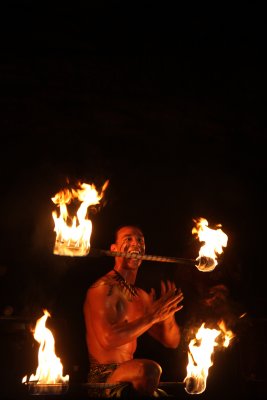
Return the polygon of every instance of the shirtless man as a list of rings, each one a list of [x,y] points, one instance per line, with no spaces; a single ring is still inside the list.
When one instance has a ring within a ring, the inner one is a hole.
[[[177,348],[180,342],[180,330],[175,319],[175,313],[182,308],[183,293],[177,290],[173,282],[167,281],[167,283],[161,282],[161,295],[159,299],[155,300],[155,290],[151,289],[150,294],[134,286],[138,270],[141,264],[141,260],[130,258],[115,257],[115,264],[114,268],[90,287],[87,292],[84,304],[84,314],[86,329],[86,339],[89,356],[90,368],[88,382],[103,382],[112,383],[131,382],[134,393],[141,396],[152,396],[155,392],[159,383],[162,371],[161,367],[157,362],[147,359],[133,359],[137,344],[137,338],[146,331],[163,345],[169,348]],[[111,251],[133,253],[144,255],[145,251],[145,240],[142,232],[137,226],[124,226],[117,230],[115,243],[110,246]]]

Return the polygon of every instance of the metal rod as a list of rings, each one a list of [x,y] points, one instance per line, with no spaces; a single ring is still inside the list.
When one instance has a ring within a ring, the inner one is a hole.
[[[142,255],[134,253],[132,255],[131,253],[106,250],[96,249],[89,248],[87,252],[81,253],[78,248],[74,247],[67,246],[66,248],[62,247],[61,251],[54,249],[54,254],[58,255],[67,256],[84,256],[88,255],[94,257],[104,256],[119,257],[150,261],[158,262],[173,263],[194,266],[200,271],[205,272],[209,272],[213,270],[217,264],[213,258],[206,256],[202,256],[195,259],[188,259],[172,257],[152,255]],[[68,249],[68,252],[65,250]],[[195,263],[198,262],[198,264]]]
[[[121,257],[135,259],[150,261],[164,262],[171,263],[188,264],[192,265],[193,264],[195,265],[197,261],[193,259],[188,259],[172,257],[165,256],[151,255],[144,254],[144,255],[137,254],[133,253],[133,254],[130,253],[114,251],[97,249],[91,249],[89,253],[89,255],[94,256],[102,256],[100,255],[115,257]]]
[[[164,386],[168,387],[173,386],[182,385],[184,386],[185,384],[182,380],[181,382],[179,381],[175,382],[159,382],[159,385],[157,386],[162,387],[166,387]]]

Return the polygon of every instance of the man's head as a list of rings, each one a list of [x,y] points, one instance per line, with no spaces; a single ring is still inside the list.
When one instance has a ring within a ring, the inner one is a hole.
[[[110,246],[110,250],[113,251],[124,252],[132,254],[145,255],[145,240],[142,231],[139,227],[132,225],[126,225],[118,228],[116,232],[115,242]],[[131,259],[127,259],[129,263],[133,261],[139,265],[141,264],[141,260]]]

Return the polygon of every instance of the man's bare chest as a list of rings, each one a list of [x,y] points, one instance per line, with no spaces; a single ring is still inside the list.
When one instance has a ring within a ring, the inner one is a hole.
[[[119,320],[123,320],[126,322],[130,322],[142,317],[145,313],[146,309],[146,306],[143,300],[143,299],[138,296],[136,296],[130,301],[128,300],[123,297],[118,298],[118,299],[116,307],[118,315]]]

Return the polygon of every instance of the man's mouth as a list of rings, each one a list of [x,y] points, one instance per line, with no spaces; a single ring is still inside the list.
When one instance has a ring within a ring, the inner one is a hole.
[[[135,256],[140,256],[138,255],[142,256],[142,254],[143,254],[141,250],[130,250],[126,253],[128,253]]]
[[[130,255],[134,257],[136,257],[144,255],[144,253],[145,253],[143,249],[137,248],[132,248],[128,249],[125,247],[126,248],[121,248],[121,251]]]

